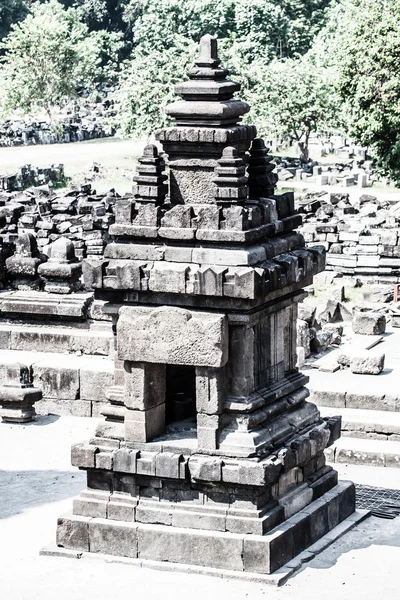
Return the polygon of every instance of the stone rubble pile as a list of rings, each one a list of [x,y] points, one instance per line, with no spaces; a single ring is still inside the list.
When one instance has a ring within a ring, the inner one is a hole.
[[[333,371],[340,368],[349,368],[353,373],[364,374],[379,374],[384,368],[384,353],[368,352],[382,340],[382,336],[385,332],[388,319],[393,320],[392,311],[392,304],[388,305],[365,303],[360,305],[346,301],[344,286],[334,286],[331,291],[329,300],[322,302],[304,302],[299,305],[297,324],[297,345],[298,363],[301,367],[307,359],[311,359],[311,363],[325,354],[327,350],[332,350],[336,348],[337,352],[331,355],[338,360],[331,363],[325,360],[321,366],[322,370]],[[370,291],[366,291],[363,297],[371,297]],[[361,347],[353,342],[364,342]]]
[[[324,352],[331,346],[339,347],[342,342],[343,328],[343,323],[351,318],[351,314],[348,309],[343,303],[332,300],[322,307],[307,303],[303,303],[299,304],[299,310],[297,322],[297,352],[299,365],[303,365],[305,360],[309,358],[313,354],[320,354]]]
[[[399,243],[400,221],[400,202],[379,201],[375,196],[364,194],[357,198],[352,198],[346,193],[331,193],[328,200],[318,198],[300,206],[299,211],[303,216],[303,225],[299,230],[303,235],[307,244],[312,246],[318,243],[326,248],[326,269],[349,275],[358,275],[381,282],[395,283],[400,281],[400,247]]]
[[[64,164],[52,165],[47,168],[41,168],[33,167],[29,164],[22,167],[12,174],[4,175],[0,175],[0,199],[3,194],[1,192],[8,192],[24,190],[32,186],[39,186],[48,184],[55,187],[59,187],[66,184],[66,179],[64,171]]]
[[[352,187],[357,186],[361,188],[369,187],[377,178],[376,170],[373,165],[373,161],[364,159],[351,161],[346,163],[337,162],[327,165],[319,165],[317,161],[310,161],[306,163],[301,162],[300,159],[274,157],[274,160],[277,164],[277,173],[280,181],[284,181],[293,180],[313,183],[319,186],[333,186]]]
[[[75,112],[60,115],[54,125],[47,120],[31,120],[26,118],[18,120],[6,120],[0,124],[0,147],[6,147],[30,145],[64,143],[83,141],[113,136],[115,132],[114,126],[109,122],[115,115],[115,108],[113,99],[106,99],[100,103],[96,103],[87,101],[84,106],[80,108]]]
[[[21,244],[24,248],[24,261],[28,258],[38,260],[38,266],[49,259],[54,262],[53,250],[60,239],[64,239],[64,251],[66,264],[89,257],[102,257],[104,248],[109,239],[108,228],[115,222],[114,205],[119,196],[113,191],[98,195],[89,183],[79,186],[71,186],[67,191],[57,194],[47,186],[29,189],[22,192],[11,192],[0,194],[0,235],[2,241],[0,255],[0,279],[4,288],[9,286],[27,290],[31,284],[32,289],[42,289],[45,284],[45,273],[49,267],[43,267],[33,272],[30,266],[25,274],[32,278],[25,288],[15,283],[17,270],[21,268],[21,256],[18,249]],[[72,272],[77,270],[64,268],[66,281],[68,271],[73,280]],[[76,282],[74,282],[71,288],[76,290]]]

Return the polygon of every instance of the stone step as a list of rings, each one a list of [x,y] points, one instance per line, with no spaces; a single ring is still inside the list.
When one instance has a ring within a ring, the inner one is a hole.
[[[387,440],[391,441],[400,442],[400,413],[392,413],[388,411],[382,411],[359,409],[339,408],[325,407],[319,406],[322,417],[331,417],[340,414],[342,417],[342,437],[355,437],[365,439]]]
[[[390,368],[385,368],[380,375],[368,375],[354,374],[347,370],[338,371],[334,373],[322,372],[316,369],[303,369],[303,373],[309,376],[310,380],[308,386],[310,393],[310,401],[320,406],[339,408],[376,410],[383,411],[400,412],[400,392],[398,381],[399,365],[394,365]]]
[[[359,465],[385,467],[393,467],[400,468],[400,441],[393,441],[370,439],[364,439],[349,437],[343,437],[336,441],[334,445],[328,448],[325,452],[327,459],[330,463],[343,463],[353,465]]]
[[[0,318],[10,318],[11,315],[22,315],[28,318],[36,317],[39,318],[45,316],[47,317],[84,320],[90,316],[90,310],[93,299],[93,292],[78,292],[64,295],[31,290],[27,291],[15,291],[5,290],[0,292]]]
[[[4,350],[36,352],[65,353],[78,352],[89,355],[111,356],[113,352],[113,336],[111,323],[105,322],[95,323],[91,326],[81,327],[69,327],[61,325],[47,324],[26,324],[0,323],[0,349]]]
[[[106,402],[106,391],[113,385],[114,375],[114,362],[111,358],[103,356],[95,356],[26,351],[0,349],[0,386],[5,382],[7,366],[18,363],[27,367],[31,370],[33,384],[43,391],[43,399],[35,403],[35,409],[38,414],[49,414],[99,417]]]

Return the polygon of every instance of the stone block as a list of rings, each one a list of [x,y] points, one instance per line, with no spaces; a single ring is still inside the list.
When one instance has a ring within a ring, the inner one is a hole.
[[[135,521],[135,514],[137,503],[137,499],[131,497],[126,493],[122,493],[114,492],[111,496],[107,508],[107,519],[119,521],[130,522]]]
[[[384,366],[385,356],[384,354],[370,353],[367,352],[350,357],[350,369],[352,373],[358,374],[362,374],[377,375],[382,372]]]
[[[220,369],[215,369],[200,367],[196,368],[196,408],[198,412],[209,414],[218,414],[222,411],[222,406],[224,387],[224,378]]]
[[[180,478],[180,464],[182,457],[180,454],[176,454],[169,452],[163,452],[156,455],[156,476],[161,478],[178,479]]]
[[[302,510],[309,504],[313,501],[313,491],[309,486],[305,483],[299,485],[287,492],[279,498],[279,503],[284,509],[285,519],[289,519],[293,515]]]
[[[138,525],[134,523],[122,523],[117,521],[111,522],[106,519],[95,518],[89,521],[89,534],[90,552],[97,553],[108,554],[133,558],[137,558],[137,531]]]
[[[141,501],[136,511],[136,520],[141,523],[156,524],[168,525],[168,526],[172,525],[172,517],[176,507],[168,505],[163,506],[158,502],[151,502]]]
[[[335,391],[315,390],[310,390],[310,401],[317,404],[317,405],[331,407],[344,408],[346,405],[346,392]]]
[[[57,546],[61,547],[85,552],[89,552],[89,529],[88,525],[91,520],[91,517],[75,516],[71,512],[58,519],[57,524],[56,542]]]
[[[67,362],[64,357],[60,357],[60,360],[52,359],[45,359],[34,364],[33,369],[33,378],[35,386],[41,389],[44,397],[51,398],[55,398],[69,400],[78,398],[80,389],[80,383],[79,368],[65,365]]]
[[[189,458],[189,465],[190,475],[193,481],[194,480],[216,482],[222,480],[222,460],[214,457],[198,456]]]
[[[118,448],[114,453],[114,469],[116,472],[129,473],[136,473],[136,468],[137,458],[139,454],[139,450],[134,450],[127,448]]]
[[[270,533],[263,536],[248,535],[244,537],[243,556],[244,570],[249,572],[264,573],[268,574],[272,573],[284,565],[292,559],[294,555],[293,527],[288,524],[283,523]]]
[[[90,495],[90,493],[86,496],[84,491],[79,497],[73,499],[73,514],[81,516],[97,518],[107,518],[107,507],[110,496],[108,492],[98,490],[96,494]]]
[[[73,416],[85,417],[89,417],[93,416],[92,413],[92,401],[86,400],[75,399],[70,401],[70,414]],[[54,404],[55,410],[57,411],[58,403],[60,401],[55,401]],[[56,412],[52,414],[59,414]]]
[[[352,323],[353,331],[358,334],[367,335],[380,335],[384,333],[386,329],[386,319],[385,315],[384,315],[370,311],[359,311],[354,313]]]
[[[90,368],[90,364],[86,367],[80,368],[80,398],[86,400],[91,400],[97,402],[106,402],[106,391],[113,385],[114,365],[113,361],[103,360],[94,368]]]
[[[147,410],[165,402],[166,368],[164,364],[142,363],[135,363],[128,361],[124,361],[124,403],[127,408],[137,410]]]
[[[176,509],[172,513],[172,524],[174,527],[209,530],[216,531],[225,531],[226,523],[226,519],[225,514],[214,514],[207,512],[195,512]]]
[[[127,409],[125,416],[125,440],[129,442],[139,442],[143,443],[151,440],[155,437],[162,434],[165,428],[165,404],[159,404],[158,406],[145,410],[133,410]]]
[[[202,450],[216,450],[217,446],[217,440],[219,425],[219,415],[209,415],[202,413],[197,413],[197,432],[198,448]]]
[[[193,248],[192,261],[202,265],[242,266],[254,265],[261,262],[266,259],[266,252],[264,246],[253,246],[246,250],[233,250],[214,248]]]
[[[78,443],[73,445],[71,449],[71,464],[78,467],[83,468],[95,468],[95,456],[98,451],[98,447],[94,445],[82,443]]]
[[[150,271],[149,285],[149,289],[154,292],[175,293],[180,293],[184,294],[186,289],[186,275],[190,265],[183,263],[177,263],[155,262],[153,267]]]
[[[226,363],[228,355],[228,331],[226,317],[221,314],[196,312],[174,307],[163,306],[155,309],[140,307],[125,307],[120,310],[120,317],[118,325],[118,358],[135,362],[140,361],[154,363],[220,367]]]
[[[242,557],[243,545],[243,536],[228,533],[200,531],[195,532],[175,527],[167,527],[160,525],[138,525],[138,542],[139,558],[153,560],[187,564],[242,571],[243,567]]]

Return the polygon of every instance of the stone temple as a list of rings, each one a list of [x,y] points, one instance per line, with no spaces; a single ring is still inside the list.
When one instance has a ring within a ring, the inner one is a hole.
[[[175,86],[181,99],[166,107],[174,126],[155,132],[165,152],[160,155],[155,145],[147,145],[140,159],[132,197],[118,200],[116,223],[109,228],[114,240],[107,245],[103,259],[86,259],[83,268],[86,281],[90,281],[114,323],[116,351],[114,386],[108,391],[108,403],[92,440],[72,447],[72,464],[87,471],[87,488],[74,500],[72,513],[58,519],[57,545],[66,549],[211,568],[265,574],[276,571],[354,512],[355,494],[352,483],[338,483],[337,472],[325,464],[324,449],[340,436],[340,418],[322,419],[315,405],[308,402],[307,378],[296,368],[296,309],[314,275],[324,269],[324,251],[322,247],[306,248],[303,237],[295,231],[301,223],[292,194],[274,195],[276,176],[264,140],[257,138],[255,126],[240,122],[250,107],[233,96],[241,86],[227,79],[228,71],[219,65],[216,39],[207,35],[201,39],[199,55],[185,82]]]

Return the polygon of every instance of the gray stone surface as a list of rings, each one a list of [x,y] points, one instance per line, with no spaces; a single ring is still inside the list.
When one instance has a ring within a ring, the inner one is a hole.
[[[353,373],[362,374],[377,375],[383,371],[385,359],[385,355],[380,353],[380,354],[369,352],[371,353],[364,353],[363,355],[359,355],[351,357],[350,362],[350,369]]]
[[[228,71],[220,66],[216,39],[206,34],[200,42],[200,51],[187,81],[175,87],[181,98],[165,109],[173,120],[172,126],[155,133],[166,154],[160,156],[155,146],[148,145],[141,156],[132,196],[116,201],[116,223],[109,227],[111,242],[101,263],[89,258],[84,265],[85,280],[95,287],[95,300],[110,301],[103,309],[111,316],[116,338],[115,380],[107,395],[109,400],[94,436],[87,443],[73,446],[72,463],[87,471],[87,488],[74,500],[72,517],[93,517],[89,524],[89,551],[136,557],[140,561],[158,561],[265,575],[279,569],[354,512],[354,485],[337,483],[336,472],[325,465],[324,449],[339,437],[340,418],[322,419],[315,405],[307,402],[306,378],[296,370],[296,333],[297,303],[305,296],[302,290],[325,265],[324,246],[306,248],[304,238],[294,231],[302,222],[295,210],[293,193],[273,194],[277,176],[263,139],[256,138],[256,127],[239,122],[250,107],[232,96],[241,86],[227,80]],[[87,247],[97,248],[97,237],[87,239]],[[122,493],[131,501],[121,502]],[[322,333],[332,340],[333,332]]]
[[[354,314],[353,319],[353,331],[358,334],[367,335],[379,335],[385,333],[386,327],[386,316],[379,313],[375,313],[371,311],[361,312],[359,311]]]
[[[220,367],[226,363],[227,357],[227,325],[226,318],[220,314],[210,314],[199,312],[195,312],[173,307],[162,307],[153,309],[143,308],[131,308],[127,307],[121,309],[118,327],[118,355],[120,359],[137,362],[146,361],[152,363],[160,363]]]

